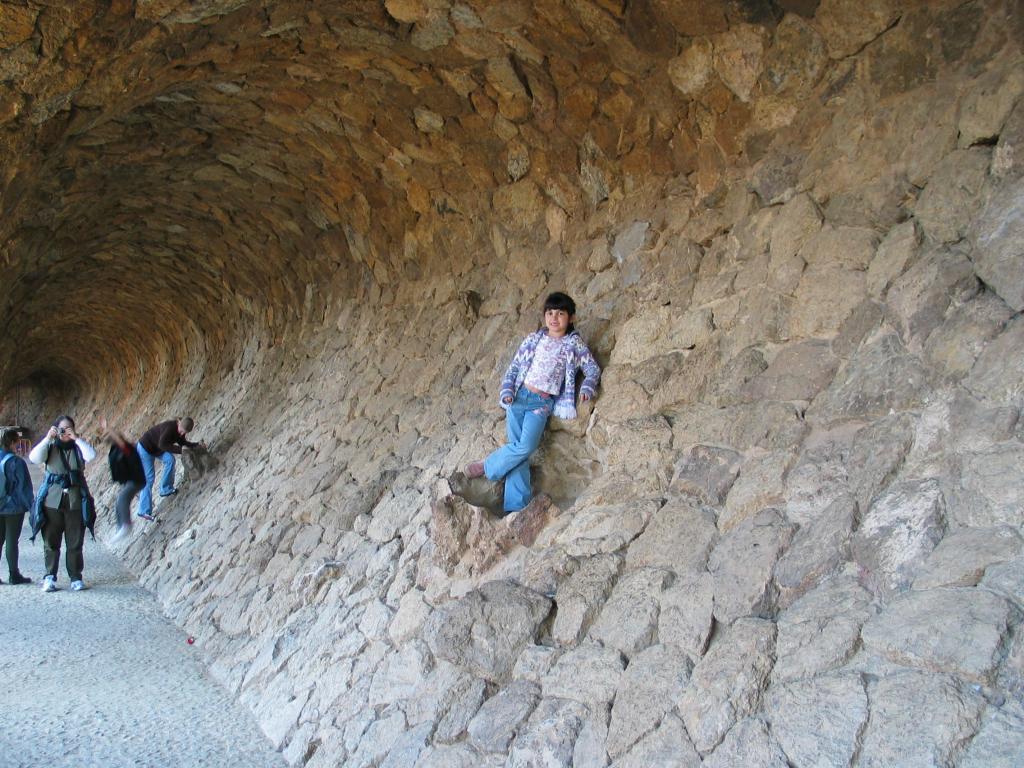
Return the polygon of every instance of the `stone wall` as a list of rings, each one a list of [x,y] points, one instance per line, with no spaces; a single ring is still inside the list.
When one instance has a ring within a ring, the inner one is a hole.
[[[166,414],[192,412],[213,454],[183,466],[182,493],[159,504],[160,522],[118,545],[118,552],[200,645],[217,677],[248,706],[290,762],[312,766],[1013,765],[1024,748],[1024,421],[1024,213],[1024,13],[1010,2],[517,2],[187,3],[171,1],[96,5],[4,4],[0,30],[3,288],[11,329],[0,350],[5,384],[56,382],[84,422],[102,410],[136,431]],[[605,369],[599,397],[572,422],[553,422],[537,459],[539,484],[554,502],[532,521],[492,518],[457,470],[503,440],[496,384],[521,336],[536,326],[544,294],[567,289],[581,305],[577,324]]]

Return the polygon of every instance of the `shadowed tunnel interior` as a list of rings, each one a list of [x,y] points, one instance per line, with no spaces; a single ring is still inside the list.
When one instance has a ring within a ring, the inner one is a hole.
[[[991,765],[1024,749],[1023,428],[1024,14],[1015,0],[141,0],[1,0],[0,9],[0,419],[40,429],[65,411],[93,438],[101,414],[134,436],[161,419],[192,414],[211,454],[179,463],[179,494],[157,501],[159,521],[109,545],[195,641],[215,677],[248,708],[290,764],[359,766],[662,765],[665,753],[687,765],[897,765],[908,753],[953,766]],[[604,370],[598,395],[572,420],[551,418],[531,475],[550,502],[527,526],[487,514],[461,470],[506,439],[496,388],[520,339],[536,328],[544,295],[559,289],[577,298],[577,326]],[[101,461],[89,469],[101,509],[111,510],[116,492]]]
[[[4,303],[6,323],[2,388],[36,380],[65,383],[78,397],[159,403],[179,388],[213,377],[238,354],[240,339],[274,332],[334,292],[390,286],[434,269],[461,270],[475,252],[490,250],[488,191],[530,174],[529,186],[514,193],[506,214],[514,228],[531,229],[519,211],[544,194],[570,218],[603,199],[617,171],[606,158],[622,157],[630,178],[693,172],[701,160],[714,165],[749,152],[735,136],[700,136],[701,111],[715,110],[731,123],[750,119],[743,102],[719,85],[707,104],[674,90],[663,61],[679,52],[679,40],[751,23],[776,23],[787,9],[812,14],[815,3],[501,3],[341,2],[326,4],[223,2],[4,3],[2,102]],[[583,200],[574,180],[581,168],[596,177]],[[407,233],[419,227],[430,250],[411,246]],[[644,96],[630,91],[642,81]]]

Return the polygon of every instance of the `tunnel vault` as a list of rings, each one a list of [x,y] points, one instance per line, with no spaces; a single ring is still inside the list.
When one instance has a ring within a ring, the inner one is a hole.
[[[802,1],[772,2],[450,2],[130,2],[5,2],[0,38],[0,149],[4,174],[0,236],[4,265],[3,298],[7,321],[2,368],[6,385],[44,373],[78,382],[84,391],[142,392],[177,374],[197,355],[224,362],[236,355],[239,338],[295,318],[311,285],[319,302],[336,290],[393,285],[438,269],[458,273],[497,258],[489,221],[531,246],[545,242],[551,228],[657,179],[690,178],[702,199],[720,194],[731,167],[757,161],[776,140],[794,150],[818,124],[809,104],[838,96],[850,74],[845,58],[890,26],[922,24],[927,3],[873,10],[849,30],[842,5]],[[981,23],[971,4],[948,3],[928,20],[941,35],[932,52],[954,63],[972,50]],[[900,61],[899,43],[870,65],[886,91],[893,75],[914,81],[939,76],[941,63]],[[837,36],[824,43],[814,25]]]
[[[160,418],[191,413],[212,457],[187,466],[179,494],[157,507],[163,522],[118,543],[117,552],[202,648],[216,677],[247,706],[293,765],[655,765],[667,754],[685,765],[897,765],[908,754],[954,766],[1013,764],[1024,728],[1023,483],[1023,322],[1024,14],[1016,0],[81,0],[2,0],[0,11],[0,379],[4,416],[17,401],[37,426],[70,409],[90,434],[101,412],[135,434]],[[552,501],[527,525],[487,517],[457,471],[504,439],[495,385],[548,290],[568,290],[580,303],[578,325],[605,371],[598,396],[575,421],[552,420],[533,476]],[[101,509],[115,495],[93,468]]]

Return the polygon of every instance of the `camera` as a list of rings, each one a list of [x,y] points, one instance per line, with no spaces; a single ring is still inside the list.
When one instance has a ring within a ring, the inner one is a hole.
[[[68,435],[72,433],[72,428],[68,427],[64,427],[59,429],[59,434],[62,435]]]

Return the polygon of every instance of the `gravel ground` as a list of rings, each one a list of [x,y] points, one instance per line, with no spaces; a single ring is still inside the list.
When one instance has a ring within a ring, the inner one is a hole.
[[[0,562],[0,681],[0,766],[26,768],[76,766],[115,768],[122,766],[164,768],[285,766],[282,756],[273,751],[249,712],[237,703],[205,672],[200,647],[187,644],[187,637],[162,614],[157,603],[98,541],[87,538],[85,549],[85,592],[71,592],[62,559],[57,593],[42,593],[43,558],[41,540],[29,543],[27,518],[21,546],[21,571],[35,580],[31,585],[9,586],[5,560]]]

